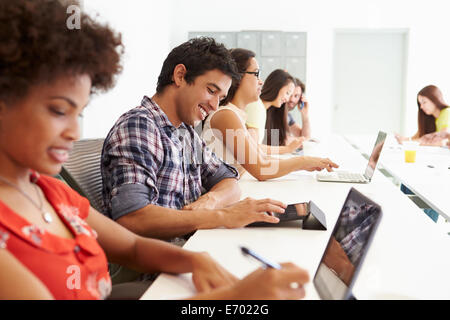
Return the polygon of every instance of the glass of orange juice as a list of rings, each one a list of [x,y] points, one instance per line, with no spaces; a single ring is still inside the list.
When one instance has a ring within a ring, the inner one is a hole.
[[[417,149],[419,145],[419,142],[417,141],[404,141],[403,144],[404,150],[405,162],[409,163],[413,163],[416,161],[416,157]]]

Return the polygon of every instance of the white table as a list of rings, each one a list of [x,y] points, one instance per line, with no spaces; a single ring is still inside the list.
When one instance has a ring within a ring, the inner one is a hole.
[[[289,203],[313,200],[326,214],[328,231],[303,230],[296,226],[284,227],[199,230],[189,240],[183,248],[196,251],[206,251],[231,272],[240,278],[257,268],[259,264],[241,255],[238,245],[245,245],[271,260],[280,262],[291,261],[308,270],[312,279],[348,192],[352,186],[382,206],[384,215],[361,270],[353,291],[357,299],[403,299],[407,298],[424,299],[450,299],[450,279],[447,275],[450,268],[450,237],[442,233],[436,231],[435,224],[380,172],[376,171],[371,184],[357,184],[318,182],[311,173],[294,173],[285,177],[263,182],[259,182],[247,175],[241,178],[240,185],[243,192],[242,197],[264,198],[269,197]],[[175,299],[195,294],[195,289],[190,278],[190,274],[175,275],[161,274],[141,299]],[[323,155],[327,154],[345,169],[351,168],[363,171],[367,162],[359,153],[341,138],[335,137],[321,143],[316,152]],[[306,286],[306,299],[318,299],[317,294],[312,282]]]
[[[404,152],[401,145],[398,144],[393,136],[389,135],[382,152],[379,163],[387,172],[400,182],[406,186],[424,201],[431,208],[437,212],[447,220],[450,220],[450,151],[447,147],[441,147],[419,146],[418,149],[415,163],[406,163],[404,160]],[[364,153],[369,156],[375,140],[376,135],[351,135],[346,136],[347,140]]]

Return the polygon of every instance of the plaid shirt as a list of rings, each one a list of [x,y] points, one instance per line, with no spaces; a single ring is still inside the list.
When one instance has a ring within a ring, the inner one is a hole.
[[[103,199],[108,212],[111,213],[111,199],[117,192],[118,187],[129,184],[138,184],[145,185],[149,190],[150,203],[169,208],[180,209],[198,199],[203,191],[212,187],[217,181],[212,182],[214,176],[222,166],[226,166],[227,177],[238,177],[237,171],[232,167],[225,164],[210,151],[192,127],[182,124],[178,129],[172,125],[166,115],[154,101],[144,95],[141,105],[127,112],[120,117],[108,135],[103,146],[102,157]]]

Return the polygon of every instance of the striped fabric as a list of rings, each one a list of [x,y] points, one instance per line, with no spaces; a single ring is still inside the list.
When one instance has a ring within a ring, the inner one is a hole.
[[[104,208],[102,196],[102,182],[100,165],[101,155],[104,139],[100,138],[101,139],[86,139],[75,142],[69,156],[69,160],[64,165],[61,175],[68,185],[87,198],[95,209],[100,212],[104,212]]]

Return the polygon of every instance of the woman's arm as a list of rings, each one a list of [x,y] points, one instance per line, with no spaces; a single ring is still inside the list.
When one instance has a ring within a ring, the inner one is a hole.
[[[331,170],[331,166],[337,166],[327,159],[314,158],[310,157],[295,157],[288,159],[277,159],[267,156],[254,140],[250,136],[245,127],[243,127],[237,115],[229,110],[225,109],[215,113],[211,120],[211,127],[215,132],[216,138],[221,139],[224,145],[234,156],[237,161],[253,176],[260,181],[278,177],[285,175],[293,171],[302,170],[311,170],[327,168]]]
[[[233,284],[237,279],[218,264],[206,253],[195,252],[186,250],[166,242],[154,239],[140,237],[136,235],[110,219],[97,212],[95,209],[91,208],[89,215],[86,221],[98,234],[98,241],[105,252],[109,261],[117,263],[138,271],[151,273],[155,272],[178,273],[193,273],[193,281],[199,291],[203,291],[222,286]]]
[[[403,141],[413,140],[417,140],[421,137],[419,137],[419,133],[418,131],[411,137],[406,137],[401,135],[397,133],[395,133],[395,137],[398,143],[401,144],[403,143]]]
[[[253,138],[253,141],[258,144],[262,151],[266,154],[280,154],[291,153],[293,152],[300,147],[301,147],[302,143],[305,140],[300,138],[291,140],[291,142],[286,146],[271,146],[263,144],[259,144],[259,129],[247,126],[246,127],[250,137]]]
[[[42,300],[53,299],[53,297],[44,284],[29,270],[9,252],[5,249],[0,249],[0,289],[0,300],[32,300],[37,299]]]
[[[264,269],[260,268],[251,273],[235,284],[231,286],[225,287],[206,293],[195,295],[190,299],[207,300],[263,300],[268,299],[272,300],[277,299],[285,300],[290,299],[302,299],[305,295],[304,284],[309,283],[309,276],[308,272],[291,263],[283,263],[280,270],[270,268]]]
[[[450,139],[450,129],[448,128],[444,128],[444,129],[438,132],[427,134],[423,136],[419,139],[421,145],[434,146],[444,146],[449,143]]]
[[[283,146],[276,146],[266,145],[262,144],[260,145],[263,151],[267,154],[282,154],[291,153],[302,146],[302,144],[305,139],[304,137],[295,137],[297,138],[292,138],[290,142],[287,145]]]

